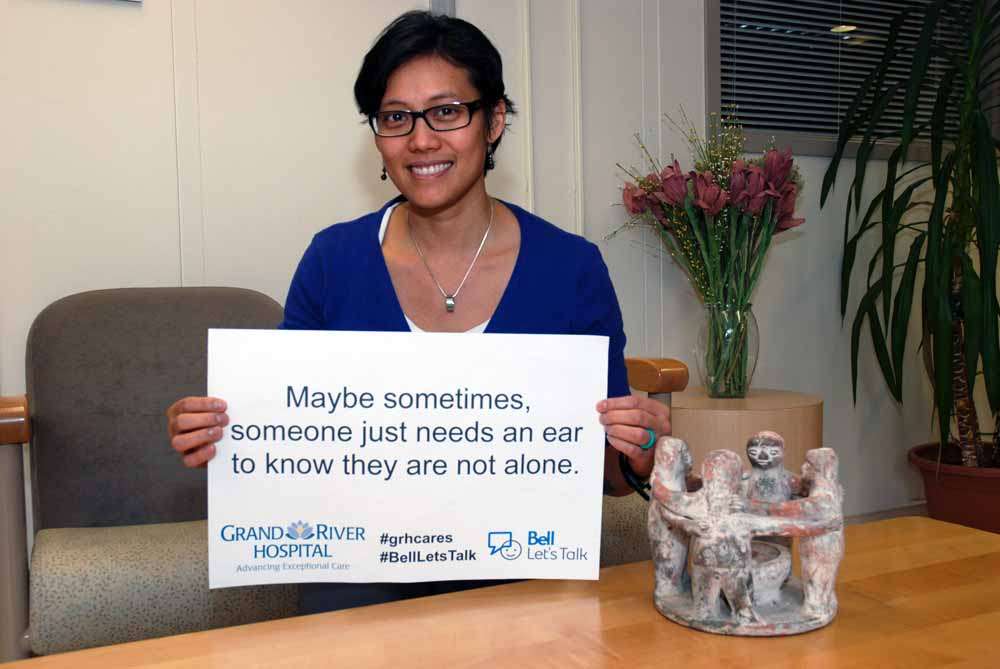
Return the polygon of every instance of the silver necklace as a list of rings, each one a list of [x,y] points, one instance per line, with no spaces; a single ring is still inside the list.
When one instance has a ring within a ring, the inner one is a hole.
[[[493,223],[496,207],[491,198],[490,202],[491,206],[490,219],[479,246],[473,259],[460,283],[453,293],[449,294],[445,291],[435,276],[428,263],[426,258],[412,233],[412,229],[409,224],[409,212],[407,209],[407,227],[410,238],[429,275],[434,282],[444,299],[444,305],[448,313],[454,312],[456,305],[456,299],[459,293],[470,274],[484,247]]]

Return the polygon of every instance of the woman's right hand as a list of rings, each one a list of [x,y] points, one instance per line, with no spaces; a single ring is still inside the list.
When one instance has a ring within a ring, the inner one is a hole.
[[[215,443],[222,437],[223,429],[229,422],[229,418],[225,411],[227,407],[226,402],[218,398],[208,397],[186,397],[175,402],[167,409],[168,431],[172,448],[180,454],[183,464],[187,467],[203,467],[216,454]]]

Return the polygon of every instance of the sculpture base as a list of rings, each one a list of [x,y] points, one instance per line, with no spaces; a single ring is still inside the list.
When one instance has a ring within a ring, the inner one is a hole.
[[[683,491],[691,460],[685,442],[670,436],[659,439],[652,479],[652,498],[647,520],[654,565],[654,603],[660,614],[679,624],[715,634],[767,637],[800,634],[825,626],[835,617],[838,607],[835,589],[837,571],[844,553],[842,499],[835,452],[828,448],[808,450],[801,475],[794,484],[789,473],[769,478],[744,472],[739,457],[730,450],[711,451],[702,466],[703,487],[697,492]],[[765,448],[768,461],[780,461],[782,436],[766,430],[751,437],[755,462],[764,459],[760,449]],[[799,538],[799,562],[805,585],[792,576],[792,557],[786,538]],[[782,489],[779,500],[763,499],[769,488]]]
[[[805,633],[829,624],[835,616],[835,611],[823,617],[804,617],[802,613],[803,595],[801,585],[797,578],[791,576],[779,592],[779,596],[773,602],[756,604],[755,609],[760,621],[746,623],[733,620],[724,600],[721,605],[721,618],[699,618],[694,615],[692,598],[690,592],[672,596],[654,598],[655,606],[660,613],[673,622],[699,630],[718,634],[742,636],[781,636]]]

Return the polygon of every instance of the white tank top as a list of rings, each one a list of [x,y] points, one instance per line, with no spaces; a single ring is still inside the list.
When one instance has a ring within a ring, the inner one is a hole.
[[[378,236],[379,244],[382,245],[391,214],[398,203],[388,206],[381,221]],[[490,320],[488,320],[467,330],[468,333],[483,333],[488,325]],[[412,332],[426,332],[417,326],[404,312],[404,316],[409,327]]]

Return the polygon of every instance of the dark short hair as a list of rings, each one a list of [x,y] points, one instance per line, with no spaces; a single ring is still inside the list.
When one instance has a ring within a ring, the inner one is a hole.
[[[396,69],[419,56],[436,55],[467,72],[471,83],[477,90],[483,103],[484,114],[488,115],[501,100],[505,102],[508,113],[515,114],[514,104],[506,94],[500,54],[487,37],[471,23],[454,17],[416,10],[401,15],[385,28],[365,57],[354,86],[355,98],[360,112],[368,118],[378,111],[390,77]],[[502,135],[490,146],[494,153],[500,142]]]

